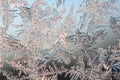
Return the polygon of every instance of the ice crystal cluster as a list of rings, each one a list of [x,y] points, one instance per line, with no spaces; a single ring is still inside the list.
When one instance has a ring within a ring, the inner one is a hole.
[[[47,0],[34,0],[34,2],[30,7],[29,0],[0,0],[0,58],[0,80],[119,80],[120,78],[120,21],[119,14],[118,17],[114,16],[114,13],[118,14],[120,11],[118,4],[119,0],[77,0],[79,4],[79,8],[76,10],[74,3],[67,9],[65,4],[70,1],[66,0],[56,0],[51,6]],[[110,41],[106,37],[112,32],[119,37],[115,37],[116,43],[114,44],[108,44],[107,47],[96,46]],[[10,33],[11,30],[15,30],[16,32]]]

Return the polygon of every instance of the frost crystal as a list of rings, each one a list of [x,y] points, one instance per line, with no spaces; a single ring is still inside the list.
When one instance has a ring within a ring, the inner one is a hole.
[[[118,0],[82,0],[79,4],[79,8],[76,8],[76,4],[73,3],[67,10],[66,7],[67,0],[47,1],[49,0],[34,0],[31,6],[28,3],[29,0],[0,0],[0,58],[0,80],[118,80],[120,77],[120,41],[119,37],[115,38],[116,42],[115,44],[107,44],[109,38],[108,37],[109,32],[108,27],[113,32],[117,33],[116,36],[120,35],[120,21],[119,17],[114,17],[114,12],[119,13],[118,11],[119,9],[116,4]],[[100,44],[104,45],[108,47],[101,47]],[[95,26],[99,27],[96,30]]]

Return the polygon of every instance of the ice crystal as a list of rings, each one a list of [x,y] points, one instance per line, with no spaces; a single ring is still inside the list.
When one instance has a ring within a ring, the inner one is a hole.
[[[103,29],[91,30],[96,26],[102,25],[108,26],[115,32],[119,35],[120,31],[120,26],[119,19],[111,15],[113,10],[118,10],[116,4],[117,0],[113,1],[114,0],[82,0],[79,8],[75,14],[74,7],[76,5],[72,5],[68,11],[63,7],[66,0],[58,0],[54,4],[57,6],[49,5],[46,0],[35,0],[31,7],[29,6],[27,0],[0,0],[0,15],[2,24],[0,27],[0,80],[60,80],[62,75],[67,80],[116,80],[120,78],[120,39],[115,39],[119,41],[114,45],[110,45],[105,48],[95,46],[101,41],[105,39],[109,33],[107,28]],[[17,30],[17,34],[13,35],[8,32],[13,25]],[[16,18],[18,18],[22,21],[19,24],[15,23]],[[80,19],[77,18],[80,17]]]

